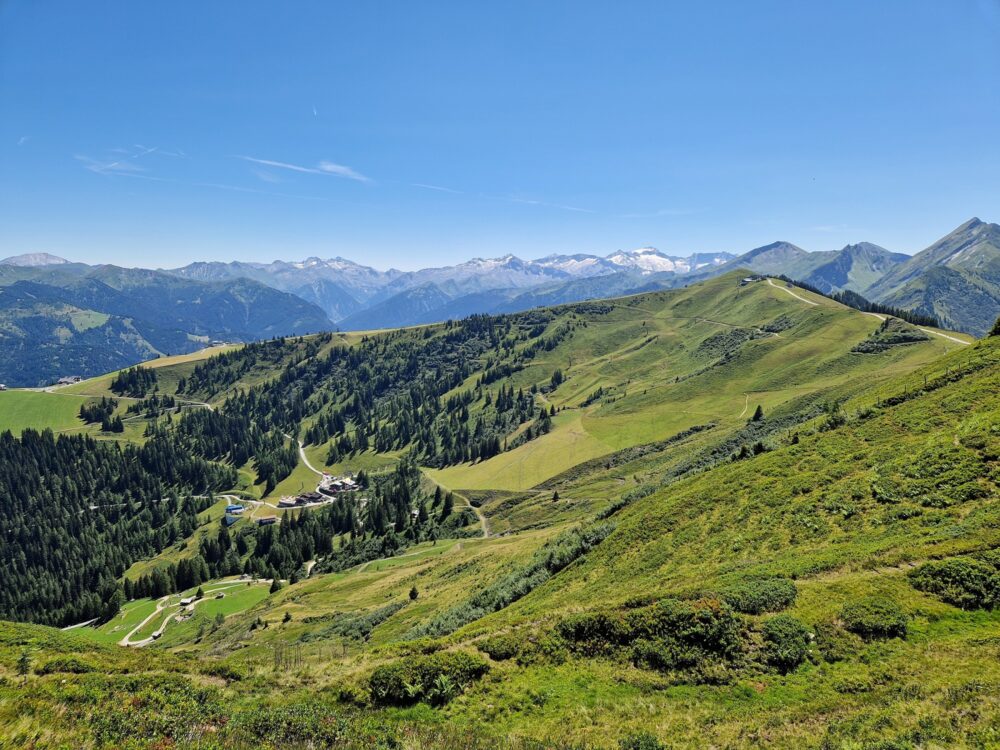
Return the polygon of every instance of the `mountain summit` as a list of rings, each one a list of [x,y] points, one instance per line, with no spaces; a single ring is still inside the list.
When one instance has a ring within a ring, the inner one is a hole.
[[[29,253],[12,256],[0,260],[0,265],[6,265],[24,267],[40,267],[44,266],[70,264],[69,260],[47,253],[42,252],[40,253]]]
[[[972,218],[876,281],[865,292],[865,296],[889,304],[935,315],[944,325],[983,336],[1000,313],[1000,225]]]

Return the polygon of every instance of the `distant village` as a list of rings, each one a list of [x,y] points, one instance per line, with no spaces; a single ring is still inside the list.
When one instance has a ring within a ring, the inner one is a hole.
[[[352,474],[337,477],[324,471],[321,480],[316,490],[303,492],[294,496],[282,496],[275,507],[284,510],[313,507],[331,502],[344,493],[358,491],[361,487]],[[233,503],[226,506],[223,522],[226,527],[234,525],[247,509],[243,504]],[[278,523],[278,516],[274,515],[256,517],[254,520],[259,527]]]

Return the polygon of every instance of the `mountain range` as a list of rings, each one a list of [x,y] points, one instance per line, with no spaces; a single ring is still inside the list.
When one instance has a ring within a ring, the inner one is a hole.
[[[247,277],[299,296],[321,307],[337,327],[346,330],[363,330],[428,323],[472,314],[514,312],[539,306],[677,287],[739,268],[762,274],[784,275],[809,284],[828,294],[849,290],[875,301],[936,316],[947,327],[978,335],[984,334],[1000,311],[1000,227],[973,218],[913,257],[869,242],[852,243],[839,250],[811,252],[782,240],[739,254],[724,252],[683,257],[665,254],[651,247],[616,252],[603,257],[590,254],[555,254],[529,261],[510,254],[494,259],[475,258],[458,265],[405,272],[393,269],[383,272],[339,257],[327,260],[314,257],[295,263],[198,263],[165,272],[191,279],[218,281]]]
[[[116,369],[161,355],[193,352],[216,340],[243,341],[329,329],[330,322],[320,308],[294,295],[246,278],[210,283],[193,281],[156,271],[80,264],[48,260],[43,264],[21,257],[0,262],[0,381],[10,385],[44,385],[64,375],[90,375],[103,370]]]
[[[0,392],[0,571],[0,747],[23,748],[285,749],[646,750],[681,748],[852,750],[994,747],[1000,706],[1000,612],[1000,335],[977,341],[895,319],[881,320],[809,290],[735,269],[684,288],[363,335],[324,333],[152,361],[125,380],[113,372],[50,392]]]
[[[412,271],[380,270],[340,257],[270,262],[198,262],[179,268],[152,271],[73,263],[43,252],[0,260],[0,351],[8,356],[0,368],[0,380],[33,386],[69,372],[86,375],[128,365],[157,354],[188,352],[215,338],[240,341],[329,329],[366,330],[431,323],[481,313],[509,313],[544,306],[679,287],[736,269],[794,278],[828,294],[849,290],[874,301],[935,316],[944,327],[983,336],[1000,312],[1000,226],[972,218],[913,257],[866,242],[853,243],[839,250],[811,252],[781,240],[738,255],[726,252],[673,256],[648,247],[601,256],[589,254],[555,254],[529,261],[510,255]]]

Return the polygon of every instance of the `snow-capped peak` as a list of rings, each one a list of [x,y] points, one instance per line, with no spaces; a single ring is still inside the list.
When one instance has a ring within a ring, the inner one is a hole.
[[[607,260],[619,266],[638,270],[645,274],[661,272],[687,273],[691,270],[691,266],[687,259],[667,256],[661,253],[655,247],[643,247],[633,251],[620,251],[607,257]]]

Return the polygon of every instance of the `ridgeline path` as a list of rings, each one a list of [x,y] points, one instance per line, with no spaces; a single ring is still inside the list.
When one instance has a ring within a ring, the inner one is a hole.
[[[818,306],[818,303],[805,298],[799,295],[787,288],[773,283],[773,279],[769,278],[767,280],[769,285],[787,293],[793,297],[811,306]]]

